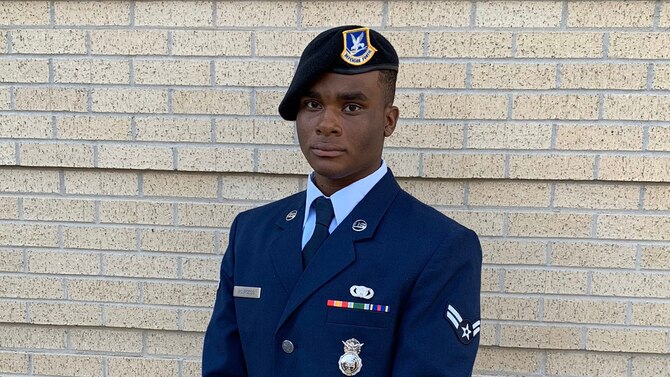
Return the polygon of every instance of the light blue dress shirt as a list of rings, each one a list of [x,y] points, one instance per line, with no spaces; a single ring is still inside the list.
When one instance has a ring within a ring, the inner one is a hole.
[[[329,233],[332,233],[337,226],[348,216],[353,209],[382,178],[388,171],[387,165],[382,161],[381,166],[373,173],[337,191],[329,197],[333,205],[334,211],[334,217],[329,227]],[[308,177],[306,193],[306,203],[305,207],[308,211],[303,223],[302,244],[302,249],[311,237],[314,231],[316,219],[316,213],[315,209],[312,205],[315,199],[321,196],[325,196],[314,183],[311,174]]]

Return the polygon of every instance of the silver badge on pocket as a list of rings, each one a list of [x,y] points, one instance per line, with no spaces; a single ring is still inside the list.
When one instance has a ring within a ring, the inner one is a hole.
[[[362,360],[359,356],[361,349],[364,344],[359,342],[356,338],[352,338],[342,342],[344,345],[344,353],[339,359],[339,368],[342,373],[347,376],[353,376],[360,372],[362,368]]]

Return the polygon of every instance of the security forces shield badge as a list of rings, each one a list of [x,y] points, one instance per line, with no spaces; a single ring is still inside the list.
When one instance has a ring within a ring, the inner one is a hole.
[[[369,28],[357,28],[343,31],[343,37],[344,47],[340,57],[349,64],[356,66],[363,65],[369,61],[377,50],[370,44],[370,33]]]

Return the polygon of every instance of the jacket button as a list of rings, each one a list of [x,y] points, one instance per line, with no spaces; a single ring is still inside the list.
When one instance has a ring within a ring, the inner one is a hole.
[[[284,340],[282,343],[282,349],[285,353],[290,354],[294,351],[294,347],[293,343],[289,340]]]

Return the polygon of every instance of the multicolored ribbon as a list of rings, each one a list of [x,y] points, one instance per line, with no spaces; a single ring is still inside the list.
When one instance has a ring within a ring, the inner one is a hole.
[[[345,301],[333,300],[327,300],[327,306],[332,307],[344,308],[362,310],[372,311],[379,312],[390,312],[390,307],[385,305],[381,305],[365,303],[349,302]]]

